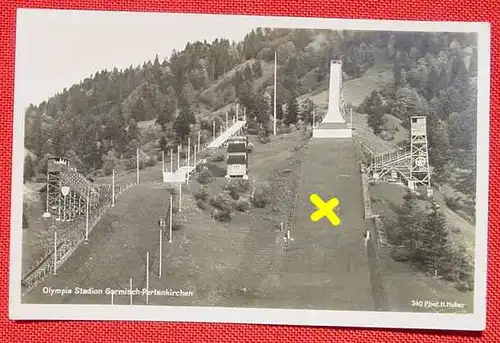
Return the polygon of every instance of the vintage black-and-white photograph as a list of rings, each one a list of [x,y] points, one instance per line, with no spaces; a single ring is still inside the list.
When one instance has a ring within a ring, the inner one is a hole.
[[[489,93],[489,28],[488,24],[387,22],[238,16],[33,10],[18,11],[13,178],[11,313],[15,319],[112,319],[189,320],[299,324],[479,329],[484,326],[486,254]],[[73,305],[95,305],[92,311]]]

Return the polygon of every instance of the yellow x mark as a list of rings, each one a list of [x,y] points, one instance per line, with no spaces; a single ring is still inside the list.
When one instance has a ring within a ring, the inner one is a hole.
[[[329,200],[326,204],[319,195],[314,193],[310,195],[310,201],[319,209],[312,213],[310,217],[313,222],[316,222],[326,216],[333,226],[338,226],[341,222],[339,217],[334,213],[333,209],[339,205],[339,201],[336,197]]]

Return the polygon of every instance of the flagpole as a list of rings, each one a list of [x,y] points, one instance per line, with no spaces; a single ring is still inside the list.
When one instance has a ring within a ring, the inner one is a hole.
[[[56,275],[57,271],[57,233],[58,232],[54,231],[54,265],[53,270],[54,268],[53,274]]]
[[[277,98],[276,100],[277,94],[277,53],[275,50],[275,55],[274,74],[274,117],[274,121],[273,132],[276,137],[277,116]]]
[[[87,192],[86,211],[86,217],[85,236],[85,242],[88,242],[89,228],[89,209],[90,203],[89,205],[90,199],[90,189],[91,188],[87,187]]]
[[[162,241],[163,231],[164,230],[160,229],[159,240],[159,279],[161,279],[162,275]]]
[[[190,143],[191,141],[189,136],[188,138],[188,142],[187,157],[187,164],[188,168],[190,165],[190,155],[191,151],[190,147],[191,149]]]
[[[179,183],[179,207],[178,211],[181,212],[181,207],[182,191],[182,183],[183,182]]]
[[[350,127],[352,131],[353,126],[353,122],[352,119],[353,121],[352,110],[352,106],[350,109],[350,123],[351,127]]]
[[[149,252],[147,252],[146,255],[146,304],[149,304]]]
[[[112,177],[112,207],[116,206],[115,205],[115,171],[113,168]]]
[[[170,207],[169,224],[169,243],[172,243],[172,235],[173,217],[173,198],[171,195],[170,200]]]
[[[162,173],[166,172],[165,171],[164,156],[164,150],[162,150]]]
[[[178,146],[177,159],[177,169],[181,168],[180,167],[180,159],[181,145]]]
[[[170,172],[173,173],[173,149],[170,149]]]
[[[139,147],[137,147],[136,158],[136,181],[138,185],[140,180],[139,175],[139,166],[140,162],[139,159],[140,159],[139,155],[140,151],[139,153]]]

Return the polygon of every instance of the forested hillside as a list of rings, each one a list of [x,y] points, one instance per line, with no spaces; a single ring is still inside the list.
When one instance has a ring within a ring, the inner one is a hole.
[[[109,173],[116,162],[133,159],[138,145],[154,144],[159,152],[186,141],[186,137],[202,129],[204,139],[212,135],[212,119],[220,126],[226,111],[231,111],[235,102],[244,107],[255,125],[263,137],[269,134],[273,99],[273,63],[276,50],[279,64],[277,95],[279,125],[301,127],[310,121],[314,105],[310,102],[298,103],[297,97],[319,92],[327,88],[330,61],[337,58],[343,61],[344,79],[358,78],[373,65],[379,63],[391,66],[395,82],[382,91],[372,93],[357,110],[368,114],[368,123],[382,139],[391,139],[384,126],[386,113],[393,114],[407,124],[409,115],[424,115],[429,117],[429,128],[431,161],[439,181],[456,180],[456,187],[473,195],[475,184],[475,172],[477,40],[475,34],[301,30],[258,28],[248,34],[242,42],[230,42],[224,38],[209,42],[188,43],[183,51],[174,51],[169,59],[149,61],[140,66],[131,66],[124,70],[102,70],[38,105],[31,105],[26,112],[26,126],[25,147],[36,156],[27,155],[25,165],[25,180],[45,174],[46,158],[50,156],[64,156],[69,158],[85,173]],[[138,122],[153,121],[158,125],[143,131]],[[144,156],[154,163],[156,156]],[[461,172],[451,175],[451,169]]]

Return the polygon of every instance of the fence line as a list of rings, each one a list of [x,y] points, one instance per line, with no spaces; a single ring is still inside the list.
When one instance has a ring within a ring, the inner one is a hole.
[[[53,272],[54,268],[54,249],[52,249],[36,262],[22,277],[22,286],[27,288],[25,292],[26,293],[30,291],[35,287],[42,282],[45,276]],[[81,232],[85,232],[85,222],[82,222],[76,225],[76,228],[68,232],[67,236],[63,238],[57,248],[56,265],[58,267],[64,263],[85,239],[85,233],[83,236]],[[92,213],[93,217],[89,222],[89,228],[88,233],[90,234],[94,228],[111,206],[112,195],[104,197],[103,206]],[[117,197],[137,184],[133,183],[130,183],[122,186],[118,186],[118,191],[115,191],[115,197]],[[106,185],[100,189],[111,189],[112,185]]]

